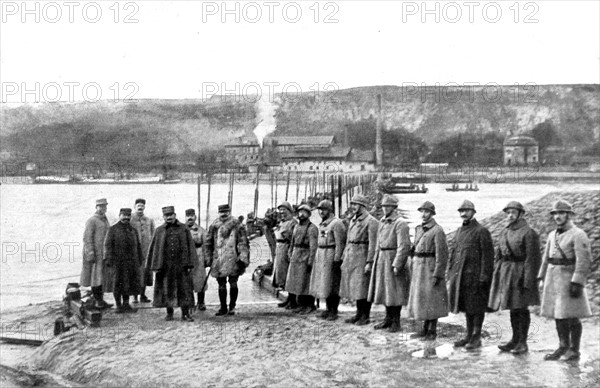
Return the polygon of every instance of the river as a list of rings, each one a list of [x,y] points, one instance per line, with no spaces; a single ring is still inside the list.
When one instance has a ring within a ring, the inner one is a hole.
[[[161,206],[174,205],[179,218],[183,220],[185,209],[197,207],[197,188],[196,184],[100,185],[5,185],[0,185],[0,205],[2,256],[0,266],[0,311],[14,307],[60,299],[68,282],[78,281],[82,257],[82,241],[84,224],[94,211],[95,199],[106,197],[109,203],[107,215],[112,224],[116,222],[119,208],[132,207],[136,198],[141,197],[147,199],[146,212],[158,225],[162,223]],[[399,195],[401,209],[407,210],[412,234],[419,219],[418,206],[427,199],[436,205],[438,222],[448,232],[457,228],[461,222],[456,209],[465,198],[474,202],[480,219],[490,216],[501,210],[509,200],[517,200],[526,203],[552,191],[575,191],[597,189],[597,185],[589,184],[556,183],[552,184],[481,184],[479,192],[445,192],[446,184],[429,184],[429,193]],[[254,184],[240,183],[235,186],[233,197],[233,215],[245,215],[253,209]],[[215,216],[218,205],[227,202],[228,185],[224,183],[212,184],[209,220]],[[271,205],[271,190],[269,184],[260,184],[259,216]],[[267,250],[263,241],[257,240],[252,247],[254,264],[265,261]],[[207,188],[204,184],[201,191],[202,207],[202,225],[205,226]],[[207,302],[216,302],[216,283],[211,279]],[[296,200],[296,188],[292,183],[288,193],[291,200]],[[279,202],[285,197],[285,187],[279,186],[277,195]],[[241,287],[250,287],[250,274],[242,278]],[[300,187],[300,196],[304,196],[304,188]],[[316,211],[312,220],[318,223]],[[255,291],[246,294],[258,297]]]

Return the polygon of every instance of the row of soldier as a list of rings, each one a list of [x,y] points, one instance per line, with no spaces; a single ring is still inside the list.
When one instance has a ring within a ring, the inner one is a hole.
[[[290,203],[284,202],[278,206],[282,221],[275,230],[277,242],[273,284],[288,291],[288,300],[278,305],[302,315],[315,311],[315,298],[325,299],[327,308],[318,316],[328,320],[337,320],[340,297],[356,302],[356,313],[346,323],[362,326],[370,323],[370,310],[373,303],[386,306],[385,319],[374,326],[376,330],[401,331],[400,316],[403,305],[408,307],[408,316],[423,321],[422,330],[414,336],[427,340],[436,339],[438,319],[453,313],[465,312],[466,318],[466,335],[453,345],[471,350],[482,347],[481,334],[486,311],[510,310],[512,338],[499,346],[500,350],[518,355],[528,352],[527,339],[531,320],[529,306],[541,304],[541,315],[555,319],[559,340],[559,348],[544,358],[548,360],[578,360],[582,329],[580,318],[592,315],[584,287],[591,263],[591,249],[586,233],[572,224],[573,208],[568,202],[558,201],[550,211],[557,226],[557,230],[550,233],[543,257],[540,253],[539,235],[526,223],[523,204],[512,200],[504,209],[507,223],[500,235],[495,248],[490,232],[475,220],[475,205],[466,199],[458,209],[462,224],[454,238],[453,250],[449,252],[445,233],[435,220],[435,206],[427,200],[418,208],[423,222],[416,227],[414,244],[410,241],[409,227],[397,212],[398,199],[386,195],[381,203],[385,215],[378,221],[367,211],[372,207],[366,196],[356,195],[351,202],[353,217],[346,223],[334,216],[332,203],[326,199],[317,206],[322,222],[317,226],[310,222],[311,208],[305,205],[298,207],[296,222]],[[538,284],[543,281],[543,293],[540,301]]]
[[[357,325],[369,324],[372,303],[385,305],[386,317],[373,328],[399,332],[402,306],[408,306],[408,315],[424,322],[418,337],[428,340],[436,338],[437,320],[450,312],[466,314],[466,336],[453,345],[470,349],[481,348],[481,332],[486,310],[509,309],[513,338],[499,349],[519,354],[527,352],[527,338],[530,321],[529,306],[541,303],[537,283],[543,280],[542,315],[555,318],[561,346],[545,359],[575,359],[579,357],[579,345],[582,331],[579,319],[591,314],[583,286],[590,267],[591,253],[586,234],[571,223],[572,207],[564,201],[557,202],[551,211],[558,228],[550,234],[543,259],[540,255],[538,234],[527,225],[523,217],[525,210],[519,202],[511,202],[506,206],[507,224],[494,248],[490,233],[476,221],[474,204],[466,200],[458,209],[463,224],[456,234],[453,250],[449,254],[444,230],[435,222],[435,205],[426,201],[419,209],[423,224],[416,226],[415,243],[411,243],[408,226],[396,211],[399,202],[392,196],[385,196],[382,202],[384,215],[379,221],[369,214],[370,202],[365,196],[357,195],[351,201],[353,216],[348,220],[341,220],[334,216],[332,203],[326,199],[317,206],[322,222],[317,226],[311,222],[312,209],[304,204],[295,209],[286,201],[278,206],[279,222],[275,229],[276,242],[273,283],[288,292],[288,300],[279,305],[301,314],[309,314],[316,310],[314,298],[325,299],[326,308],[319,317],[329,320],[337,320],[340,297],[356,302],[356,314],[345,322]],[[81,284],[92,288],[97,307],[104,308],[103,291],[114,293],[118,312],[134,312],[128,302],[129,295],[140,295],[142,302],[148,302],[143,287],[152,285],[152,270],[155,274],[153,307],[167,307],[167,320],[173,320],[174,307],[181,306],[182,320],[193,321],[194,291],[198,293],[198,308],[203,310],[207,276],[206,267],[217,280],[220,308],[216,315],[234,315],[238,294],[237,281],[249,263],[249,247],[246,231],[237,218],[232,217],[228,204],[219,206],[219,216],[211,225],[207,233],[197,225],[194,209],[186,210],[186,224],[178,223],[173,206],[163,207],[164,224],[155,229],[152,220],[143,215],[145,200],[137,200],[133,217],[131,209],[121,209],[118,223],[109,228],[105,215],[107,201],[97,200],[96,213],[87,223],[84,238],[84,258]],[[229,300],[227,305],[227,281],[230,285]]]

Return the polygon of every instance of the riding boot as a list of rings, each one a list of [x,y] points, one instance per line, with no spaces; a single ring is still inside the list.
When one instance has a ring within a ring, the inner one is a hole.
[[[302,295],[304,310],[300,311],[300,314],[305,315],[305,314],[309,314],[316,310],[315,303],[315,297],[311,295]]]
[[[292,310],[297,308],[298,306],[297,295],[295,294],[289,293],[288,296],[288,300],[289,302],[286,307],[287,310]]]
[[[556,328],[559,340],[559,347],[552,353],[547,354],[544,356],[544,360],[558,360],[561,356],[565,354],[569,348],[569,336],[570,332],[569,328],[568,319],[555,319]]]
[[[174,309],[170,307],[166,307],[167,315],[165,319],[167,321],[172,321],[173,319]]]
[[[570,345],[570,346],[566,353],[561,357],[561,360],[566,361],[572,361],[580,359],[580,344],[582,333],[582,325],[578,317],[569,319]]]
[[[195,321],[194,320],[191,315],[189,311],[189,307],[181,307],[181,311],[182,321],[191,322]]]
[[[391,307],[385,306],[386,311],[386,315],[383,321],[380,323],[374,326],[374,330],[386,329],[390,327],[392,323],[392,311],[393,307]]]
[[[356,303],[356,311],[354,316],[346,319],[343,321],[346,323],[354,324],[355,323],[360,319],[363,313],[363,311],[362,306],[365,300],[357,300]]]
[[[437,319],[433,319],[428,321],[427,320],[428,324],[427,333],[426,332],[425,340],[435,340],[437,337]]]
[[[330,315],[331,311],[331,306],[330,299],[329,297],[325,299],[326,305],[326,310],[325,310],[320,314],[318,316],[319,318],[324,319],[325,319]]]
[[[328,301],[330,314],[329,315],[326,319],[329,321],[332,321],[337,320],[338,316],[338,309],[340,298],[338,295],[331,295],[325,300]]]
[[[122,303],[121,294],[115,293],[113,293],[114,298],[116,305],[116,309],[115,313],[118,314],[122,314],[124,311],[122,305],[123,305]]]
[[[423,327],[422,328],[419,332],[412,335],[411,338],[424,338],[427,336],[429,329],[429,320],[425,320],[423,323]]]
[[[507,352],[513,350],[517,344],[519,337],[519,333],[520,321],[518,311],[520,310],[516,310],[510,309],[510,320],[512,331],[512,336],[511,340],[505,343],[498,346],[499,350]]]
[[[528,332],[530,324],[530,313],[528,309],[521,309],[516,311],[518,318],[518,333],[519,331],[518,341],[511,353],[516,354],[516,355],[526,353],[528,350],[527,342]]]
[[[360,326],[366,325],[370,323],[370,322],[369,318],[370,314],[371,303],[369,302],[365,299],[361,300],[360,301],[360,305],[358,305],[358,300],[357,302],[357,306],[359,306],[359,318],[355,323],[355,325]]]
[[[225,315],[228,313],[227,304],[227,289],[225,288],[220,288],[218,289],[218,293],[220,304],[220,310],[214,315],[219,316]]]
[[[149,303],[151,302],[150,298],[149,300],[145,294],[146,287],[145,286],[141,288],[143,289],[142,290],[140,296],[140,302],[143,303]]]
[[[481,339],[481,335],[483,323],[485,317],[485,313],[479,313],[473,315],[473,333],[470,340],[468,344],[465,345],[465,349],[469,350],[473,350],[482,347]]]
[[[392,307],[393,309],[391,314],[392,316],[392,322],[388,329],[389,332],[393,333],[401,331],[400,318],[402,306],[394,306]]]
[[[205,292],[203,291],[197,293],[198,297],[197,308],[199,311],[204,311],[206,310],[205,299]]]
[[[230,299],[229,310],[228,315],[235,315],[235,309],[239,291],[240,290],[236,287],[231,287],[230,290]]]

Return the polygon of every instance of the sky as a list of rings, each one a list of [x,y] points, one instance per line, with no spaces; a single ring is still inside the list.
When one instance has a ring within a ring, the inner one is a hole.
[[[316,1],[113,1],[26,1],[1,1],[0,48],[0,78],[3,102],[76,101],[101,99],[124,100],[135,98],[207,98],[215,94],[247,95],[332,90],[371,85],[556,84],[600,83],[600,1]]]

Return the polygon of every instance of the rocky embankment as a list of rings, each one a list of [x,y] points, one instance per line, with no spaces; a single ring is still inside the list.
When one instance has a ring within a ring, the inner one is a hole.
[[[526,211],[525,217],[531,227],[540,234],[540,249],[543,253],[549,232],[556,228],[555,224],[551,217],[549,212],[554,202],[560,199],[566,200],[572,204],[576,213],[574,219],[574,224],[585,231],[590,239],[592,251],[592,269],[587,284],[588,295],[596,314],[600,308],[600,273],[599,269],[600,263],[600,191],[587,191],[585,192],[556,192],[550,193],[534,201],[524,204]],[[500,233],[506,225],[505,215],[502,211],[495,215],[479,221],[491,232],[493,238],[496,242]],[[448,236],[451,245],[454,233]]]

